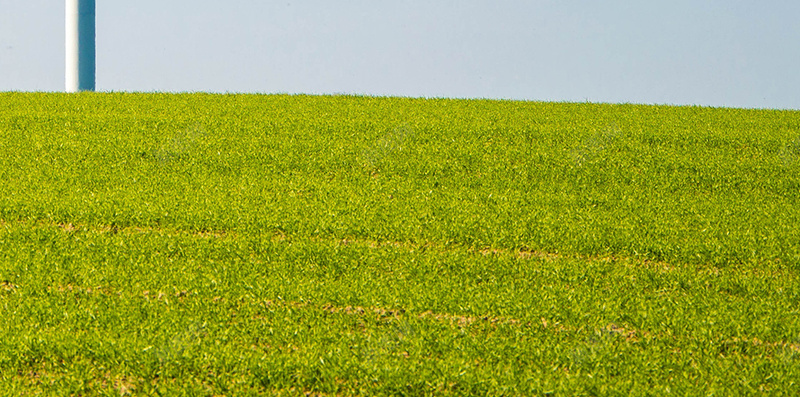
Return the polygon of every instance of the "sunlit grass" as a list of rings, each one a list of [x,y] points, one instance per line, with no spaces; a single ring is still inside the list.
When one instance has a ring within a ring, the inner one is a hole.
[[[0,387],[5,393],[118,394],[194,393],[235,395],[252,393],[395,394],[612,394],[796,393],[800,353],[800,233],[799,112],[628,105],[562,104],[505,101],[342,97],[175,94],[30,94],[0,93],[0,324]]]

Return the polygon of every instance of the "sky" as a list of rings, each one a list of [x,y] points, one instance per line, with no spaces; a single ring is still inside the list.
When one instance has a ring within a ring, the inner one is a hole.
[[[485,98],[550,101],[666,104],[759,108],[800,109],[800,0],[636,0],[287,0],[279,1],[263,0],[97,0],[97,91],[297,93],[427,97]],[[64,0],[0,0],[0,91],[64,91]]]

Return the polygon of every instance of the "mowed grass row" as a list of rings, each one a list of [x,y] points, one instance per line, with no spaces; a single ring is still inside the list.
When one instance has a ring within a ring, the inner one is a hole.
[[[278,231],[293,235],[406,241],[600,255],[614,254],[645,259],[721,265],[736,263],[774,261],[797,269],[800,257],[800,112],[630,105],[560,104],[510,101],[337,97],[181,94],[92,94],[80,95],[0,93],[0,217],[6,220],[29,219],[120,226],[167,226],[190,230]]]
[[[7,280],[0,287],[0,369],[4,393],[159,393],[244,394],[268,391],[373,394],[480,394],[561,392],[571,394],[624,394],[796,392],[800,366],[800,284],[796,273],[774,267],[672,265],[608,258],[557,257],[515,252],[479,252],[444,247],[279,237],[272,235],[215,235],[135,228],[119,229],[17,222],[0,226],[0,276]]]
[[[10,396],[19,392],[244,394],[264,392],[346,394],[530,394],[554,391],[569,394],[624,394],[796,392],[800,354],[799,228],[800,112],[625,105],[565,104],[475,100],[192,94],[34,94],[0,93],[0,318],[0,380]]]

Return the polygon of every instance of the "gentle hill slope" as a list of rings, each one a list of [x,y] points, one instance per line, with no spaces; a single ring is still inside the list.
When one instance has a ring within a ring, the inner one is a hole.
[[[243,394],[261,392],[344,394],[530,394],[554,391],[569,394],[624,394],[798,392],[800,339],[800,112],[683,107],[431,99],[265,95],[151,94],[42,94],[0,93],[0,317],[0,389],[19,392]]]
[[[0,181],[0,215],[5,220],[23,219],[124,226],[160,226],[191,230],[239,230],[346,238],[453,244],[475,247],[523,248],[550,252],[634,256],[647,259],[718,264],[777,260],[794,268],[800,261],[800,112],[652,106],[536,103],[477,100],[434,100],[343,97],[128,94],[69,96],[40,94],[3,94],[0,121],[3,177]]]

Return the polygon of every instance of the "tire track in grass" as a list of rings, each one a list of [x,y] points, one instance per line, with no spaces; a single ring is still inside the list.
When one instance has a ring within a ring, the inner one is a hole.
[[[622,338],[627,343],[638,343],[656,340],[663,341],[677,339],[674,335],[667,333],[654,333],[650,331],[610,323],[602,327],[588,330],[582,327],[568,326],[552,319],[540,318],[538,322],[526,321],[511,317],[486,315],[482,316],[474,316],[451,313],[435,312],[429,309],[418,313],[411,313],[402,308],[367,307],[334,305],[330,303],[320,304],[297,301],[286,301],[282,299],[269,299],[249,302],[253,305],[266,309],[299,309],[325,313],[325,314],[366,318],[371,316],[375,321],[388,322],[400,321],[406,318],[414,318],[464,330],[487,326],[495,328],[501,326],[557,333],[583,334],[589,331],[596,335],[610,335]],[[800,354],[800,342],[783,340],[775,341],[765,341],[755,337],[751,338],[732,337],[718,341],[722,351],[735,350],[740,346],[753,347],[762,347],[772,353],[787,352],[791,354]],[[134,297],[151,302],[162,302],[168,306],[174,304],[189,304],[191,299],[205,299],[207,304],[224,304],[229,300],[218,296],[210,298],[199,297],[196,292],[181,290],[173,293],[145,290]],[[69,284],[61,286],[48,287],[48,292],[85,295],[98,294],[122,298],[123,294],[101,286],[91,287],[84,287]],[[250,317],[252,321],[268,321],[267,317],[257,314]]]
[[[511,256],[524,260],[535,260],[552,261],[570,259],[578,259],[592,261],[609,261],[628,267],[642,267],[656,269],[660,272],[673,272],[683,270],[684,265],[630,258],[622,258],[611,256],[584,256],[519,249],[487,248],[479,249],[432,243],[418,243],[347,238],[325,238],[313,237],[303,241],[378,249],[384,247],[393,247],[415,251],[436,250],[442,252],[463,252],[483,256]],[[478,324],[486,324],[531,327],[531,322],[523,322],[518,319],[494,316],[470,316],[453,313],[438,313],[429,310],[414,314],[407,313],[402,309],[391,309],[375,307],[337,306],[330,304],[313,305],[306,302],[285,302],[271,299],[266,305],[293,307],[304,307],[333,314],[364,316],[372,314],[384,318],[397,318],[401,316],[411,316],[463,328]],[[69,233],[153,234],[172,237],[185,236],[226,240],[241,238],[242,234],[225,231],[194,231],[154,227],[74,224],[27,220],[9,221],[0,220],[0,225],[7,232],[16,225],[26,227],[45,229],[53,228]],[[610,323],[594,332],[619,335],[630,341],[654,338],[674,338],[668,335],[654,335],[648,331]],[[733,337],[722,341],[723,345],[732,346],[743,344],[750,346],[764,346],[774,349],[781,349],[800,354],[800,343],[783,340],[770,342],[757,339],[741,339]],[[101,294],[122,296],[121,292],[111,291],[101,286],[81,287],[69,285],[47,287],[48,291],[62,293]],[[180,302],[194,297],[193,292],[176,290],[171,294],[160,291],[142,291],[142,298],[158,300],[173,298]],[[783,269],[762,269],[752,265],[738,271],[751,276],[797,276],[790,271]],[[553,330],[557,332],[577,332],[581,330],[572,327],[567,327],[555,321],[541,318],[542,329]],[[292,243],[293,237],[281,232],[262,234],[276,243]],[[3,280],[0,284],[0,295],[9,295],[24,287]],[[711,266],[706,268],[700,267],[691,270],[717,275],[721,274],[719,268]],[[249,236],[258,238],[257,233]]]
[[[324,243],[330,244],[334,243],[346,246],[364,247],[376,249],[384,247],[402,248],[412,251],[434,249],[440,252],[466,252],[487,257],[492,256],[511,256],[522,259],[551,261],[569,259],[578,259],[592,261],[607,261],[635,263],[650,267],[660,267],[668,271],[674,270],[676,266],[663,261],[655,261],[637,258],[610,256],[595,256],[575,254],[568,254],[529,249],[525,247],[514,249],[491,247],[477,248],[432,242],[419,243],[402,241],[380,240],[348,237],[342,238],[333,238],[312,237],[304,240],[311,242]],[[7,230],[14,224],[21,224],[38,228],[56,228],[68,233],[79,233],[83,232],[119,234],[129,235],[138,234],[155,234],[169,237],[190,236],[203,238],[226,239],[236,239],[241,237],[242,233],[224,230],[203,230],[197,231],[173,228],[137,226],[95,225],[51,222],[40,220],[20,220],[10,222],[0,219],[0,226],[4,226]],[[281,231],[276,231],[259,234],[248,234],[252,237],[269,236],[273,242],[291,242],[293,237]]]
[[[452,244],[429,242],[420,243],[394,240],[381,240],[349,237],[339,238],[312,237],[306,238],[301,236],[298,238],[308,242],[377,249],[385,247],[403,248],[409,251],[420,251],[433,249],[443,253],[452,252],[464,252],[485,256],[513,257],[524,260],[540,260],[550,262],[558,260],[582,260],[596,262],[610,262],[629,267],[637,267],[653,269],[668,273],[679,271],[689,264],[651,260],[646,258],[624,257],[613,255],[590,255],[533,250],[523,247],[514,249],[510,248],[492,247],[477,248]],[[85,232],[120,234],[155,234],[169,237],[190,236],[203,238],[224,240],[229,239],[235,240],[244,236],[257,238],[267,236],[272,241],[290,243],[296,238],[279,230],[252,234],[223,230],[187,230],[183,229],[143,226],[131,226],[119,227],[115,225],[95,225],[51,222],[39,220],[22,220],[15,222],[42,228],[58,228],[68,233]],[[772,276],[790,276],[795,277],[796,273],[783,267],[766,269],[749,265],[746,270],[748,274],[756,275],[760,274]],[[712,265],[707,266],[692,266],[697,271],[719,274],[719,267]],[[5,225],[6,229],[14,222],[0,221],[0,226]],[[772,264],[781,264],[778,262],[768,262]]]

